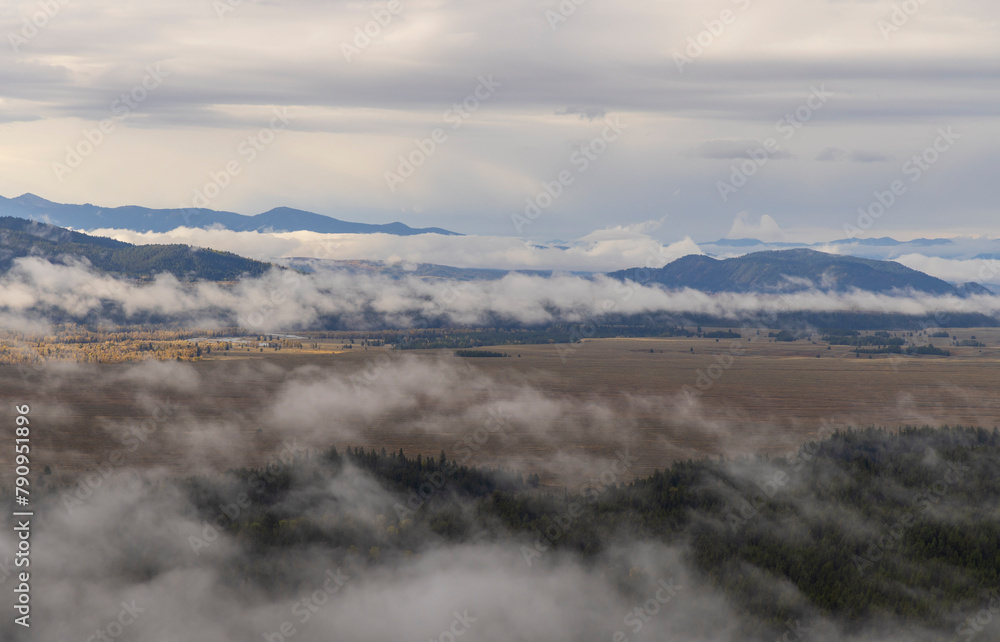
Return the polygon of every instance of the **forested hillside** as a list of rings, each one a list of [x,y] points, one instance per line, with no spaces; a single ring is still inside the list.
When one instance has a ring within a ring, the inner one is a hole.
[[[853,289],[876,292],[890,292],[896,290],[911,290],[936,294],[951,294],[962,296],[981,294],[987,295],[991,292],[978,283],[968,283],[957,286],[895,262],[832,254],[803,248],[758,252],[721,260],[702,255],[689,255],[676,260],[659,269],[633,268],[610,273],[611,278],[647,283],[657,283],[670,288],[690,288],[708,292],[785,292],[815,288],[826,291],[847,291]]]
[[[188,478],[181,486],[203,517],[253,552],[244,567],[228,569],[235,584],[249,580],[276,590],[283,553],[300,546],[375,566],[450,544],[489,541],[518,545],[528,566],[552,550],[606,566],[621,576],[624,587],[642,568],[616,568],[608,556],[618,547],[654,540],[679,549],[705,588],[720,592],[745,615],[740,634],[757,639],[781,634],[790,620],[808,624],[819,618],[832,619],[847,630],[873,626],[921,627],[941,631],[961,630],[964,616],[982,609],[1000,582],[1000,468],[1000,430],[913,427],[895,433],[879,429],[837,431],[782,458],[682,461],[648,477],[598,488],[538,488],[538,477],[503,468],[474,467],[472,452],[455,453],[461,461],[449,460],[445,452],[432,458],[350,447],[308,457],[300,453],[256,470],[235,470],[223,476]],[[233,497],[241,497],[243,509],[232,508]]]
[[[272,267],[270,264],[245,258],[232,253],[177,244],[139,246],[107,238],[95,237],[55,226],[13,217],[0,217],[0,273],[9,270],[17,258],[34,256],[53,261],[70,259],[85,260],[98,270],[136,279],[149,279],[165,271],[183,280],[231,281],[246,276],[260,276]]]

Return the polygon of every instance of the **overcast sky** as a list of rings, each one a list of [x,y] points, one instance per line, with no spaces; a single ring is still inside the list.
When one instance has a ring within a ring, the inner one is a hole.
[[[571,239],[608,226],[629,226],[669,243],[689,236],[698,242],[730,235],[822,240],[843,237],[846,224],[869,236],[996,234],[996,175],[1000,165],[1000,7],[995,0],[858,1],[808,0],[582,0],[463,0],[330,1],[196,0],[110,2],[106,0],[34,0],[0,3],[0,194],[11,197],[28,191],[58,202],[169,207],[198,204],[252,215],[283,204],[351,220],[433,225],[473,234],[522,236],[538,240]],[[858,208],[869,209],[885,191],[894,202],[880,215],[859,224]],[[410,176],[400,155],[419,161]],[[557,198],[537,198],[547,182]],[[543,207],[524,214],[529,196]]]

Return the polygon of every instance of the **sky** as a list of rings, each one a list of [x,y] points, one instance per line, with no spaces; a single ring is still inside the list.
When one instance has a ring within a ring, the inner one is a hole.
[[[442,227],[467,234],[544,240],[575,239],[610,228],[647,234],[666,244],[738,236],[816,241],[858,236],[996,235],[993,184],[1000,161],[1000,20],[996,1],[711,0],[706,2],[607,0],[401,0],[368,2],[247,0],[108,1],[32,0],[0,4],[0,194],[11,197],[30,192],[57,202],[170,207],[199,205],[251,215],[284,205],[350,220]]]

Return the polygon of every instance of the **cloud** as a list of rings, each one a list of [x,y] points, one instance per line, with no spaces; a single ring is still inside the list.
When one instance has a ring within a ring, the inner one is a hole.
[[[386,538],[369,513],[391,514],[393,497],[366,473],[349,468],[336,475],[320,472],[307,498],[284,497],[270,509],[280,513],[306,509],[327,542],[282,545],[280,550],[243,547],[221,527],[197,555],[188,542],[204,536],[210,526],[180,481],[148,473],[143,484],[114,473],[88,501],[86,509],[68,512],[56,504],[43,527],[36,526],[32,542],[49,554],[32,558],[31,577],[35,587],[46,587],[32,595],[32,629],[43,639],[84,639],[95,634],[146,642],[178,639],[221,642],[257,639],[277,640],[281,628],[303,642],[326,640],[331,634],[361,642],[408,639],[453,639],[455,630],[475,640],[543,639],[564,642],[584,639],[593,632],[626,629],[622,619],[659,589],[658,580],[669,580],[680,591],[643,625],[645,634],[678,638],[720,614],[733,617],[723,596],[701,588],[676,549],[662,544],[637,542],[611,548],[593,564],[564,552],[551,552],[526,565],[519,541],[447,543],[432,534],[410,535],[420,546],[403,557],[387,545],[378,563],[366,563],[368,551],[352,555],[332,543],[344,534],[322,520],[323,513],[350,521],[352,530]],[[223,479],[214,474],[198,482],[225,501],[237,497],[238,486],[231,490]],[[641,569],[643,573],[623,591],[618,569]],[[5,639],[16,634],[10,617],[0,627]],[[3,547],[17,546],[14,533],[0,537]]]
[[[268,125],[274,106],[289,106],[296,118],[230,182],[211,205],[222,210],[257,213],[283,204],[348,219],[395,220],[493,236],[504,232],[512,210],[568,165],[567,140],[590,140],[601,134],[600,111],[620,115],[630,129],[535,227],[544,237],[563,238],[621,222],[621,212],[638,221],[659,217],[664,197],[683,187],[673,222],[684,236],[720,235],[733,211],[713,191],[718,169],[691,163],[685,149],[724,161],[746,158],[740,142],[756,144],[776,135],[773,124],[800,108],[813,86],[826,82],[831,101],[781,146],[786,154],[804,155],[798,146],[808,137],[810,148],[874,149],[886,157],[906,160],[933,142],[936,127],[951,123],[964,137],[911,208],[897,227],[992,229],[989,169],[995,166],[998,129],[994,92],[997,4],[975,1],[928,5],[892,39],[891,56],[872,26],[889,16],[880,2],[812,2],[810,14],[789,13],[772,1],[737,12],[737,22],[681,75],[671,60],[714,16],[696,4],[626,2],[581,8],[554,32],[537,1],[517,0],[504,4],[414,0],[351,62],[340,51],[373,17],[367,3],[211,3],[177,0],[168,11],[153,1],[137,0],[125,14],[111,0],[94,0],[82,11],[60,3],[60,12],[0,68],[4,149],[0,156],[0,194],[40,193],[56,201],[169,207],[187,203],[234,159],[245,161],[236,148]],[[791,163],[775,163],[759,174],[760,190],[741,190],[739,208],[772,213],[787,227],[842,227],[841,215],[866,202],[871,190],[857,187],[876,163],[829,173]],[[141,84],[147,66],[159,63],[171,75],[92,151],[86,136],[113,114],[112,101]],[[396,192],[388,189],[383,175],[439,127],[449,138]],[[470,97],[482,74],[492,74],[503,85],[456,129],[444,114]],[[2,17],[12,33],[39,10],[35,4],[11,4]],[[89,153],[72,173],[57,179],[52,167],[77,146]],[[290,46],[281,47],[261,34],[290,33]],[[213,6],[232,7],[220,18]]]
[[[717,448],[728,455],[736,438],[750,449],[767,442],[771,453],[793,451],[800,444],[783,429],[763,438],[739,416],[721,418],[696,397],[603,394],[595,401],[549,390],[539,372],[522,378],[448,359],[393,355],[393,364],[366,378],[366,365],[348,362],[288,368],[260,362],[225,363],[210,378],[199,375],[207,364],[136,365],[127,377],[92,365],[46,378],[53,398],[77,394],[82,380],[91,394],[114,394],[137,405],[108,420],[111,449],[101,449],[100,430],[69,431],[74,447],[87,443],[80,476],[66,478],[58,463],[49,484],[69,482],[35,501],[51,503],[32,532],[32,543],[47,554],[32,556],[32,624],[41,639],[84,639],[118,621],[135,642],[274,640],[284,621],[292,624],[296,641],[328,640],[331,632],[350,640],[443,639],[457,612],[474,618],[468,640],[605,640],[639,620],[627,616],[646,606],[641,633],[651,639],[742,641],[756,622],[735,604],[728,573],[752,589],[754,599],[802,614],[804,630],[821,640],[937,639],[906,621],[891,622],[897,638],[876,633],[872,621],[855,621],[850,633],[840,632],[844,622],[822,614],[786,575],[774,569],[712,567],[721,573],[709,582],[692,561],[693,538],[733,532],[731,507],[742,506],[762,489],[782,505],[780,522],[770,510],[754,511],[739,528],[800,546],[835,521],[850,541],[876,541],[886,524],[833,497],[828,479],[846,479],[836,458],[804,456],[793,469],[765,457],[716,459],[685,492],[705,495],[719,510],[701,510],[667,542],[618,533],[606,540],[587,539],[588,554],[564,540],[526,563],[524,549],[542,538],[540,533],[514,533],[500,522],[462,538],[446,537],[417,520],[402,540],[385,527],[397,523],[396,505],[409,497],[352,464],[335,471],[300,455],[308,448],[342,447],[344,438],[365,440],[366,451],[386,439],[427,440],[444,437],[452,444],[477,444],[473,465],[500,463],[526,471],[541,470],[576,494],[610,471],[622,482]],[[292,454],[300,454],[292,492],[272,491],[259,514],[242,512],[261,480],[238,468],[254,457],[268,459],[270,469],[281,470]],[[184,401],[124,463],[106,465],[119,431],[177,395]],[[921,518],[963,527],[981,518],[983,507],[951,492]],[[304,527],[294,537],[266,545],[226,527],[233,522],[264,529],[268,519],[287,519]],[[643,469],[620,469],[594,452],[629,443],[643,432]],[[915,491],[890,480],[869,486],[882,500],[913,508]],[[476,502],[448,496],[446,508],[460,515],[474,515]],[[501,433],[479,434],[490,412],[508,418]],[[679,588],[670,601],[652,602],[662,579]],[[917,418],[912,399],[904,395],[888,408]],[[962,465],[987,472],[994,463],[974,453]],[[50,415],[75,416],[40,404],[35,416],[51,427]],[[200,383],[201,394],[189,399],[179,382],[188,377]],[[939,613],[950,626],[966,617],[967,607]],[[922,445],[927,467],[941,467],[941,455]],[[180,475],[167,474],[161,466],[177,459],[187,466]],[[53,448],[65,440],[47,446],[46,461],[63,461],[66,454]],[[14,531],[0,532],[0,547],[16,547]],[[9,617],[0,624],[0,635],[11,639],[15,626]],[[245,434],[262,424],[266,446]],[[963,572],[952,568],[946,578],[962,585]],[[668,451],[672,441],[701,447]],[[838,419],[822,425],[827,432],[846,424]],[[432,497],[421,511],[441,510]],[[234,459],[216,458],[227,445]],[[980,397],[962,408],[990,403]],[[219,474],[232,460],[235,473]],[[452,445],[448,457],[464,456]],[[341,580],[333,591],[329,573]],[[159,389],[157,376],[172,384]]]
[[[759,158],[761,154],[770,159],[784,159],[791,158],[791,154],[785,150],[767,151],[763,143],[757,140],[743,139],[715,139],[706,141],[688,152],[690,155],[708,159],[753,159],[755,155]]]
[[[449,236],[430,234],[399,236],[384,234],[322,234],[311,232],[268,233],[180,228],[164,233],[141,233],[124,230],[94,230],[92,234],[138,244],[160,244],[181,243],[228,251],[263,260],[279,257],[305,257],[341,260],[377,260],[394,262],[427,263],[474,268],[591,271],[602,272],[654,264],[658,267],[684,255],[701,253],[697,245],[688,238],[665,246],[646,234],[654,229],[650,221],[627,233],[611,231],[596,231],[570,243],[567,249],[540,245],[517,237]]]
[[[890,160],[891,156],[876,152],[857,150],[851,152],[835,147],[827,147],[816,156],[815,160],[820,161],[831,161],[840,162],[847,161],[863,163],[880,162]]]
[[[843,161],[848,159],[849,155],[845,150],[832,147],[827,147],[818,154],[815,160],[820,161]]]
[[[726,237],[734,239],[752,238],[767,242],[782,241],[787,237],[774,218],[766,214],[761,216],[758,223],[751,223],[747,213],[739,213]]]
[[[578,115],[583,119],[590,121],[603,118],[607,115],[608,111],[604,108],[594,106],[590,107],[570,106],[563,109],[555,111],[557,115]]]
[[[913,269],[918,270],[950,282],[957,283],[971,282],[996,285],[1000,285],[1000,260],[987,258],[975,259],[951,259],[931,256],[915,253],[898,256],[895,261]]]
[[[855,162],[865,163],[876,162],[881,162],[890,160],[893,157],[877,152],[857,150],[851,153],[850,159]]]
[[[204,328],[235,325],[259,332],[334,326],[342,328],[407,328],[433,321],[457,325],[495,324],[500,320],[530,325],[558,322],[583,323],[608,314],[632,315],[655,313],[683,315],[694,314],[736,319],[771,313],[820,312],[870,312],[923,316],[945,311],[994,315],[1000,312],[1000,298],[988,296],[963,297],[916,294],[879,294],[857,291],[834,293],[808,290],[787,295],[722,293],[710,294],[692,290],[667,290],[659,287],[627,284],[602,276],[590,278],[564,275],[545,277],[514,273],[500,279],[484,281],[457,281],[411,277],[396,278],[333,269],[307,274],[274,270],[259,278],[243,280],[235,284],[182,283],[167,273],[146,284],[133,283],[93,272],[85,266],[53,264],[37,258],[22,258],[0,281],[1,314],[17,319],[22,328],[36,322],[38,332],[54,320],[127,321],[170,320]]]

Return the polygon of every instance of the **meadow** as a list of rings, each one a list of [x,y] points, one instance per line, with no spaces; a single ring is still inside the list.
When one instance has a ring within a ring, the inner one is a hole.
[[[590,339],[574,344],[510,345],[483,348],[510,355],[505,358],[460,358],[451,350],[396,350],[337,339],[306,338],[301,349],[243,347],[211,351],[195,362],[132,364],[53,364],[32,367],[0,366],[1,394],[7,404],[29,403],[38,426],[36,445],[53,474],[71,476],[96,469],[110,453],[120,449],[128,466],[163,467],[176,472],[262,465],[287,448],[322,451],[332,445],[372,447],[428,456],[465,454],[474,465],[509,465],[541,475],[544,485],[582,483],[594,472],[575,460],[610,461],[623,452],[636,459],[625,477],[645,475],[681,459],[757,454],[782,455],[841,426],[958,425],[992,427],[1000,425],[1000,397],[995,378],[1000,359],[1000,329],[953,330],[959,340],[975,336],[986,347],[949,347],[951,356],[860,355],[850,346],[827,345],[816,336],[784,343],[754,331],[741,339],[693,337]]]

